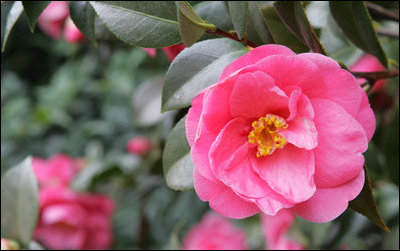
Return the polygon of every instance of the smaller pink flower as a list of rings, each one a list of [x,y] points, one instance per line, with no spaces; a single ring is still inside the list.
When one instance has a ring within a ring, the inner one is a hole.
[[[152,58],[156,56],[156,52],[157,52],[155,48],[142,48],[144,51],[148,53],[151,58],[152,56]]]
[[[169,59],[172,62],[179,53],[186,48],[183,44],[178,44],[171,46],[162,48],[162,49]]]
[[[111,217],[114,211],[114,203],[108,198],[102,195],[77,193],[71,190],[64,188],[46,188],[41,190],[39,195],[40,213],[38,223],[34,233],[35,239],[39,241],[48,248],[55,249],[87,249],[91,250],[106,249],[110,248],[112,241]]]
[[[248,249],[246,241],[246,235],[245,231],[235,226],[230,220],[212,212],[208,212],[203,218],[201,222],[191,228],[184,238],[183,243],[183,249],[186,250],[244,250]]]
[[[78,43],[86,40],[86,38],[79,30],[74,23],[70,17],[68,17],[65,23],[64,32],[64,38],[67,42],[72,43]]]
[[[37,22],[39,27],[42,31],[50,36],[54,39],[60,39],[62,35],[64,23],[66,19],[69,15],[68,1],[52,1],[45,9],[39,17]]]
[[[57,154],[46,160],[35,157],[33,159],[33,168],[39,183],[43,187],[57,187],[59,186],[64,187],[68,186],[79,170],[80,169],[80,165],[78,161],[66,155],[62,154]]]
[[[301,250],[305,248],[302,245],[296,242],[289,239],[287,234],[295,219],[294,215],[291,211],[286,209],[282,209],[274,216],[270,216],[265,214],[261,214],[262,226],[266,242],[266,246],[265,246],[267,250]]]
[[[133,154],[144,155],[152,148],[152,144],[150,140],[147,138],[143,136],[137,136],[130,139],[127,144],[127,148],[129,152]]]
[[[360,72],[366,72],[383,71],[386,69],[385,68],[380,62],[377,58],[369,54],[365,54],[357,60],[350,68],[351,71]],[[383,79],[376,82],[370,92],[374,92],[385,89],[387,82],[387,81]],[[365,79],[361,78],[357,79],[357,80],[360,84],[366,81]]]
[[[20,248],[17,242],[7,239],[5,239],[1,238],[1,250],[19,250]]]

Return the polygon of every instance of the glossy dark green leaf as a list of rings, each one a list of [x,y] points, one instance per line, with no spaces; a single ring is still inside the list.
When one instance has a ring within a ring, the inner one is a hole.
[[[152,48],[158,48],[170,46],[181,42],[177,13],[177,9],[175,3],[171,1],[98,1],[90,1],[90,3],[100,18],[111,32],[118,38],[126,43],[143,47]]]
[[[87,1],[71,1],[69,4],[71,18],[79,30],[87,37],[88,37],[93,44],[97,45],[97,43],[95,35],[95,12],[91,6]]]
[[[263,16],[267,23],[273,37],[277,44],[281,44],[288,47],[297,53],[306,52],[310,49],[306,46],[297,38],[290,32],[282,22],[276,13],[275,9],[270,5],[264,5],[260,7],[263,14]]]
[[[186,116],[175,125],[168,137],[163,154],[163,166],[164,174],[168,187],[175,190],[185,190],[193,188],[193,163],[191,159],[190,152],[190,147],[187,141],[186,137],[185,128],[185,124]]]
[[[7,41],[11,31],[19,18],[23,11],[23,7],[21,1],[17,1],[13,2],[6,2],[1,4],[1,20],[2,18],[1,25],[2,23],[1,32],[1,42],[2,52],[4,52],[6,44]]]
[[[230,16],[234,27],[236,31],[239,38],[239,40],[243,38],[245,34],[247,29],[248,17],[249,16],[248,11],[249,2],[247,1],[228,1],[228,7]]]
[[[268,27],[258,4],[256,1],[250,1],[249,4],[249,14],[250,18],[248,26],[248,39],[253,42],[257,44],[268,44],[275,43],[274,39],[271,34],[269,27]]]
[[[390,232],[390,229],[386,225],[379,212],[372,192],[372,188],[371,181],[369,177],[367,168],[364,166],[365,177],[365,181],[364,186],[360,194],[353,200],[349,202],[349,207],[353,210],[365,216],[382,229],[387,232]]]
[[[38,187],[35,175],[33,171],[31,157],[28,157],[21,163],[7,171],[2,179],[1,186],[1,227],[5,238],[7,238],[18,241],[23,247],[28,247],[29,244],[32,238],[39,211],[38,194]]]
[[[242,44],[233,40],[225,38],[219,39],[212,39],[199,42],[191,47],[184,50],[178,55],[169,67],[163,88],[162,101],[162,111],[176,110],[190,106],[192,100],[200,91],[209,86],[216,83],[219,76],[222,71],[228,64],[248,51]]]
[[[205,33],[206,29],[203,25],[209,25],[204,22],[195,12],[187,2],[183,1],[178,1],[178,13],[180,28],[180,32],[182,39],[183,44],[188,47],[189,47],[199,40],[201,36]]]
[[[323,47],[317,37],[306,15],[302,2],[298,1],[275,1],[274,6],[276,12],[282,21],[291,32],[295,36],[304,44],[314,52],[319,53],[326,55],[326,53]]]
[[[33,31],[34,33],[35,26],[38,19],[41,14],[45,8],[49,5],[51,1],[22,1],[22,2],[24,9],[25,14],[27,18],[29,27],[32,33]]]
[[[365,5],[365,1],[330,1],[330,8],[332,15],[346,36],[358,47],[366,52],[371,54],[377,57],[382,64],[387,67],[388,63],[387,58],[382,48],[372,24],[371,18]]]
[[[199,16],[203,19],[215,25],[220,29],[226,31],[228,31],[233,29],[233,25],[229,14],[225,5],[223,1],[205,1],[195,6],[194,5],[194,9]]]

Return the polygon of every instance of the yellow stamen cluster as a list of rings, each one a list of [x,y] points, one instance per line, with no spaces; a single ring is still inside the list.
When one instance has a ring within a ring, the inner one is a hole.
[[[257,157],[271,155],[276,149],[280,149],[284,147],[287,143],[284,137],[279,134],[280,130],[287,128],[287,124],[285,120],[277,115],[268,114],[264,117],[262,117],[252,123],[253,130],[249,133],[248,138],[248,142],[257,145]]]

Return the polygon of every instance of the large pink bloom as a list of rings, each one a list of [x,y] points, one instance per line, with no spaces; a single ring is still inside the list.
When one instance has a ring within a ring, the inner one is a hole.
[[[292,212],[286,209],[281,209],[275,216],[271,216],[264,214],[261,215],[262,225],[263,231],[265,238],[266,250],[301,250],[305,248],[299,243],[295,241],[289,239],[288,232],[293,223],[294,223],[295,217]]]
[[[40,200],[40,214],[38,224],[35,230],[34,237],[48,248],[55,249],[109,249],[112,241],[111,217],[114,210],[114,204],[110,199],[102,195],[88,194],[80,194],[65,188],[45,188],[40,191],[39,202]]]
[[[358,195],[364,183],[363,154],[375,130],[375,117],[365,93],[351,74],[340,68],[337,62],[325,56],[314,53],[296,54],[286,47],[278,45],[265,45],[256,48],[229,64],[219,77],[218,83],[205,89],[194,98],[186,120],[186,135],[191,148],[191,155],[194,165],[194,183],[197,194],[204,201],[209,201],[210,207],[222,215],[232,218],[245,218],[261,211],[269,215],[274,215],[283,208],[289,208],[296,214],[312,222],[327,222],[339,216],[348,206],[348,202]]]
[[[57,187],[59,186],[64,187],[68,186],[79,170],[80,166],[79,161],[72,158],[66,155],[62,154],[57,154],[46,160],[35,157],[33,159],[33,168],[36,176],[41,187]]]
[[[183,249],[186,250],[244,250],[248,249],[246,241],[246,235],[245,231],[241,229],[236,227],[230,220],[211,212],[206,214],[203,218],[200,223],[191,228],[184,238],[183,243]]]

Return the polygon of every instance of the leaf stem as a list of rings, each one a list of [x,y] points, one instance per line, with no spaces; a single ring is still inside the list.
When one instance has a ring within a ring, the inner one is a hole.
[[[371,14],[371,16],[373,16],[377,18],[380,18],[387,19],[399,22],[399,15],[394,12],[388,10],[378,5],[374,4],[370,2],[366,2],[366,5]]]
[[[396,70],[390,71],[385,71],[367,72],[354,72],[350,71],[353,75],[359,78],[365,78],[371,80],[377,80],[381,79],[398,77],[399,75],[399,71],[397,68]]]
[[[207,30],[206,32],[212,34],[214,34],[229,38],[239,42],[241,42],[241,43],[254,48],[260,46],[253,42],[246,39],[239,39],[236,33],[234,34],[232,34],[228,32],[226,32],[218,28],[214,31]]]

